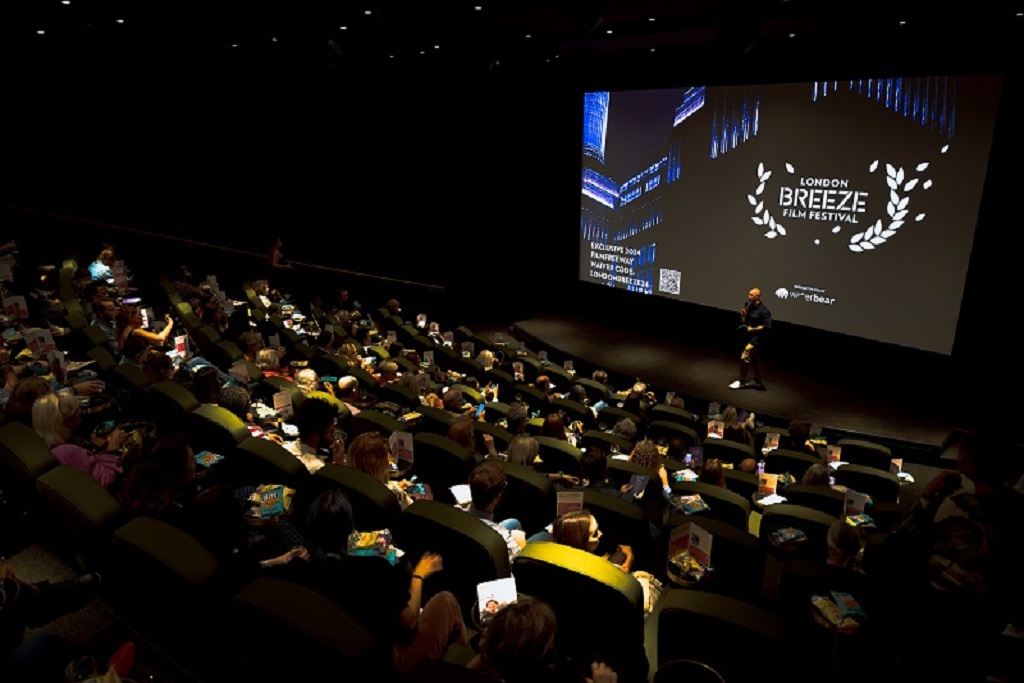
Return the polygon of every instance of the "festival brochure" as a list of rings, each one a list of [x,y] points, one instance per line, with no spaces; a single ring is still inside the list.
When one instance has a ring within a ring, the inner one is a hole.
[[[274,410],[281,418],[287,420],[294,416],[294,409],[290,392],[283,390],[273,394],[273,404]]]
[[[389,445],[392,456],[396,460],[401,460],[410,463],[414,462],[414,443],[413,436],[410,432],[396,431],[389,436]]]
[[[584,491],[558,491],[556,495],[556,517],[559,517],[567,512],[570,512],[582,510],[584,506]]]
[[[868,497],[851,489],[845,490],[845,513],[848,517],[863,514],[866,509]]]
[[[778,481],[778,475],[771,473],[758,473],[758,493],[764,495],[769,495],[777,493]]]
[[[477,593],[478,613],[480,624],[486,626],[498,611],[510,604],[516,602],[518,595],[514,576],[477,583]]]

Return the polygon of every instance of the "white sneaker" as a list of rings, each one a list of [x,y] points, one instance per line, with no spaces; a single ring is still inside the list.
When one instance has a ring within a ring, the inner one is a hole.
[[[737,380],[728,385],[730,389],[737,389],[741,388],[742,384],[739,380]]]

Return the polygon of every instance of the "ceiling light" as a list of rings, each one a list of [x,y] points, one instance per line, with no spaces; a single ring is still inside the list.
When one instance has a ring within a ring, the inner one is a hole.
[[[420,51],[420,53],[418,54],[425,55],[425,51]]]
[[[528,39],[532,38],[532,34],[527,34],[526,33],[525,38]]]
[[[435,45],[434,48],[436,50],[440,49],[440,46],[439,45]]]
[[[649,17],[648,21],[650,22],[654,22],[656,21],[655,17]]]
[[[612,29],[607,29],[606,32],[606,34],[610,34],[609,35],[613,33]]]
[[[656,48],[653,48],[653,47],[649,49],[649,52],[654,53],[656,50]]]
[[[278,42],[278,38],[276,37],[272,37],[272,42]]]
[[[365,10],[364,13],[364,15],[369,16],[373,13],[372,12],[371,10]]]
[[[62,4],[65,5],[69,5],[71,4],[70,0],[62,0]]]
[[[790,38],[794,38],[796,37],[796,33],[789,33],[788,36]]]
[[[482,6],[478,5],[474,7],[475,12],[476,11],[482,11]]]
[[[45,35],[45,30],[40,29],[35,32],[39,35]]]
[[[124,19],[115,19],[116,23],[120,24],[124,24]]]
[[[905,26],[907,22],[905,20],[901,20],[900,22],[899,20],[899,25],[901,26]]]
[[[345,31],[343,30],[347,30],[347,26],[343,26],[345,25],[341,26],[340,25],[339,29]]]

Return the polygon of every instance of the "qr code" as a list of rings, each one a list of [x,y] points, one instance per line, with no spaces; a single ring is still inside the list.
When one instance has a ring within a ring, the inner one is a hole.
[[[681,272],[678,270],[664,269],[660,269],[659,280],[659,291],[674,294],[680,294],[680,282]]]

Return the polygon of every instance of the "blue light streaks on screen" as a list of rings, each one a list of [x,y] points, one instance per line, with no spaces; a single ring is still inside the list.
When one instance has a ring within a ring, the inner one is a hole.
[[[584,110],[584,136],[583,149],[585,155],[595,159],[600,163],[604,164],[607,129],[608,106],[610,96],[609,92],[585,93]]]
[[[869,79],[850,80],[847,85],[850,91],[860,94],[909,119],[928,129],[939,132],[949,138],[954,137],[956,121],[956,78],[941,77]],[[822,81],[812,84],[812,98],[816,102],[838,92],[838,83]]]

